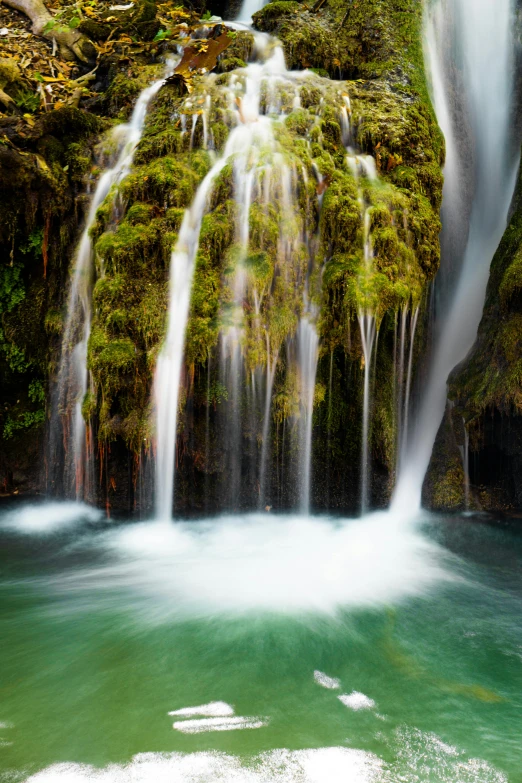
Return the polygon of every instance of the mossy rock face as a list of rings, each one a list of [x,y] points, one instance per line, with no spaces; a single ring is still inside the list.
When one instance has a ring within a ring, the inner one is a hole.
[[[78,27],[78,30],[83,33],[92,40],[98,42],[107,40],[112,32],[112,27],[108,24],[104,24],[94,20],[84,19]]]
[[[456,423],[453,419],[451,408],[448,408],[439,429],[434,447],[435,456],[432,460],[423,485],[422,498],[423,505],[435,511],[452,512],[457,512],[466,510],[465,487],[465,477],[463,465],[463,454],[459,449],[455,429]],[[463,441],[462,432],[460,432],[460,440]]]
[[[521,298],[522,218],[522,179],[519,175],[510,221],[492,262],[483,315],[475,344],[465,359],[451,374],[449,380],[449,396],[454,405],[454,415],[465,421],[469,433],[471,482],[476,496],[485,510],[508,512],[522,508],[521,456],[522,450],[522,302]],[[443,463],[445,456],[436,443],[431,463]]]
[[[220,477],[224,462],[219,416],[233,396],[216,369],[220,338],[240,321],[244,372],[241,382],[242,444],[254,461],[259,458],[260,424],[249,407],[250,378],[260,382],[269,363],[275,362],[271,430],[273,453],[279,458],[289,446],[276,438],[295,428],[300,415],[301,382],[295,368],[296,337],[306,295],[316,314],[321,346],[314,402],[314,443],[328,455],[336,484],[327,490],[340,508],[352,505],[358,484],[363,354],[357,317],[362,308],[372,309],[380,329],[370,441],[379,504],[388,496],[395,462],[396,432],[391,384],[393,331],[397,312],[422,305],[424,292],[437,270],[443,146],[425,89],[420,40],[421,7],[412,0],[358,0],[345,19],[346,3],[332,0],[317,15],[295,2],[272,2],[256,15],[255,24],[280,36],[289,67],[312,70],[300,80],[298,94],[281,81],[274,97],[284,116],[274,124],[274,148],[290,174],[293,203],[290,211],[278,186],[268,204],[253,198],[248,218],[250,240],[246,249],[237,235],[242,210],[235,197],[233,159],[226,165],[213,184],[201,230],[186,341],[186,385],[181,394],[180,434],[191,469]],[[150,404],[153,373],[166,327],[170,257],[186,210],[217,155],[221,154],[236,123],[230,111],[230,89],[253,56],[253,34],[240,31],[220,58],[215,74],[194,78],[189,96],[180,80],[164,86],[152,100],[130,173],[99,209],[92,231],[97,271],[88,359],[94,385],[83,406],[85,417],[94,422],[101,449],[111,441],[113,455],[130,449],[134,461],[151,440]],[[68,107],[50,112],[37,121],[38,140],[20,170],[21,189],[31,194],[24,204],[24,226],[37,244],[47,227],[46,200],[51,206],[49,276],[42,293],[33,278],[44,269],[41,248],[32,254],[31,275],[10,281],[13,302],[22,295],[46,323],[39,336],[27,327],[27,337],[20,335],[10,362],[35,361],[32,371],[45,378],[50,357],[55,363],[63,321],[60,311],[68,275],[63,252],[83,211],[73,208],[73,196],[92,172],[92,141],[115,120],[127,120],[140,91],[164,72],[159,56],[173,44],[154,42],[130,59],[121,50],[101,57],[91,114]],[[121,32],[143,41],[152,38],[159,25],[154,4],[145,1],[117,14]],[[346,156],[346,110],[349,105],[350,147],[373,158],[379,178],[355,171]],[[372,270],[366,272],[363,202],[367,209],[372,242]],[[206,415],[211,407],[212,447],[203,459]],[[238,302],[233,284],[239,269],[245,278],[244,297]],[[6,320],[14,331],[17,316],[27,312],[18,302]],[[96,41],[108,38],[104,23],[90,31]],[[271,97],[263,89],[262,106],[268,113]],[[506,294],[506,303],[517,297],[515,284]],[[191,486],[181,468],[178,486]],[[39,362],[42,339],[48,348]]]
[[[467,413],[466,418],[471,419],[482,416],[488,408],[496,409],[507,416],[522,416],[522,307],[521,294],[522,278],[521,274],[522,242],[522,180],[519,174],[511,219],[492,262],[483,317],[479,327],[477,340],[471,352],[450,377],[449,391],[451,399],[458,400]]]
[[[148,41],[152,40],[161,27],[161,23],[156,19],[157,8],[155,3],[149,0],[138,0],[140,1],[133,3],[133,7],[125,10],[109,10],[102,15],[103,19],[110,18],[113,22],[115,18],[120,32],[133,36],[144,41]]]
[[[0,405],[0,464],[7,489],[37,490],[41,455],[37,453],[41,447],[49,393],[48,376],[56,370],[55,358],[62,330],[62,309],[64,292],[67,288],[68,263],[73,253],[79,220],[83,217],[81,202],[75,203],[76,189],[92,166],[92,146],[100,129],[107,127],[106,122],[81,110],[70,108],[50,112],[36,121],[28,133],[15,118],[2,126],[5,133],[0,149],[0,247],[4,261],[0,269],[0,374],[2,378]],[[34,457],[31,465],[16,452],[24,449]],[[32,441],[34,448],[28,448],[28,441]]]
[[[44,115],[41,120],[41,125],[43,133],[51,135],[59,139],[65,139],[68,141],[76,141],[80,139],[97,135],[107,128],[107,123],[97,116],[83,110],[73,107],[64,107],[55,110]]]
[[[300,4],[294,0],[276,0],[266,4],[262,9],[254,14],[254,22],[257,29],[261,29],[265,32],[275,32],[281,24],[282,20],[286,20],[288,16],[295,16],[300,9]]]
[[[316,16],[294,1],[271,3],[256,15],[256,26],[279,34],[289,66],[317,70],[301,78],[297,89],[281,80],[272,96],[262,89],[262,107],[274,101],[285,115],[274,123],[274,147],[290,173],[293,203],[290,212],[277,188],[267,205],[258,197],[251,200],[247,249],[237,236],[241,207],[235,200],[234,160],[230,160],[213,183],[201,229],[186,340],[186,378],[206,376],[209,359],[214,366],[220,338],[239,328],[245,377],[259,377],[274,360],[273,427],[294,427],[300,415],[300,382],[291,357],[303,308],[305,286],[316,313],[322,347],[314,402],[319,424],[328,428],[328,448],[336,465],[348,458],[358,465],[361,445],[359,430],[363,358],[358,319],[361,311],[372,311],[381,333],[376,364],[375,398],[370,437],[378,503],[384,502],[392,487],[397,437],[392,384],[392,351],[397,313],[422,307],[427,284],[438,270],[438,240],[444,147],[427,95],[420,53],[421,10],[414,3],[396,0],[387,10],[365,1],[343,21],[346,7],[333,3]],[[252,34],[240,32],[221,58],[215,73],[194,81],[188,96],[179,82],[165,85],[152,101],[132,171],[119,187],[117,221],[113,213],[114,193],[100,210],[93,232],[99,268],[104,272],[94,291],[95,313],[89,354],[96,390],[88,411],[100,421],[100,439],[122,438],[137,451],[150,436],[148,420],[152,374],[165,327],[169,257],[184,215],[211,163],[212,156],[221,153],[235,124],[230,109],[230,86],[240,81],[253,49]],[[208,393],[187,384],[180,397],[181,414],[194,393],[186,428],[180,415],[180,437],[193,440],[193,461],[201,464],[200,419],[209,403]],[[135,67],[117,74],[109,91],[115,112],[126,113],[143,81],[143,70]],[[329,402],[327,356],[335,356],[339,415],[324,414]],[[216,414],[232,400],[232,391],[218,375],[210,379]],[[246,414],[242,445],[255,453],[261,435]],[[111,341],[128,348],[128,365],[119,368],[119,354],[105,350]],[[347,374],[358,387],[349,404],[340,401]],[[371,270],[365,259],[365,220],[371,240]],[[145,318],[153,296],[163,303],[154,318]],[[234,284],[239,272],[244,278],[244,293],[238,302]],[[352,504],[354,496],[337,484],[337,497]],[[248,411],[248,387],[243,384],[238,403]],[[223,461],[215,451],[208,458],[213,470]],[[357,466],[350,471],[350,483],[358,486]],[[359,151],[347,160],[346,145]],[[324,438],[318,430],[313,437],[324,446]],[[308,242],[315,246],[312,264]]]

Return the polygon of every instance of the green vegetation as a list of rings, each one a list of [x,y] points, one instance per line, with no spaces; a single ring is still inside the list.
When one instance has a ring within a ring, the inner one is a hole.
[[[522,178],[519,176],[512,217],[492,262],[483,317],[479,329],[477,340],[470,354],[450,377],[450,398],[456,400],[466,420],[470,422],[473,442],[478,445],[480,441],[481,420],[488,409],[495,409],[506,415],[522,415],[522,185]]]
[[[263,87],[261,99],[264,109],[274,99],[286,116],[274,125],[274,148],[260,149],[256,174],[257,190],[250,206],[248,247],[242,244],[237,230],[242,204],[235,203],[233,157],[216,178],[201,229],[186,342],[187,386],[179,398],[215,412],[231,398],[222,380],[213,376],[208,390],[197,385],[216,355],[219,335],[239,326],[247,378],[274,363],[273,434],[300,415],[300,383],[289,350],[307,298],[318,314],[321,352],[315,396],[316,438],[336,461],[358,453],[361,438],[355,423],[359,418],[363,361],[357,316],[362,309],[373,312],[380,332],[371,437],[373,457],[392,475],[396,437],[391,384],[391,348],[396,312],[419,305],[439,263],[438,233],[444,147],[427,95],[420,40],[421,4],[412,0],[360,0],[349,7],[341,0],[330,0],[317,14],[298,2],[272,2],[255,16],[255,26],[281,38],[288,67],[312,70],[296,91],[281,81],[271,96]],[[167,83],[152,100],[131,171],[100,207],[92,230],[97,274],[93,294],[93,319],[87,357],[93,385],[83,403],[84,417],[93,421],[101,446],[121,439],[136,456],[149,441],[152,376],[166,326],[170,257],[186,210],[233,127],[229,86],[252,56],[254,41],[251,33],[236,32],[211,76],[192,76],[189,95],[180,80]],[[81,212],[73,203],[93,171],[93,146],[114,121],[127,120],[138,93],[163,72],[158,55],[175,48],[181,20],[193,23],[191,12],[174,8],[173,25],[160,23],[153,3],[141,2],[128,11],[115,11],[115,19],[82,19],[79,28],[98,42],[109,41],[97,74],[99,94],[90,97],[92,112],[66,105],[38,115],[32,159],[18,158],[20,184],[16,199],[0,195],[17,228],[0,239],[15,254],[0,280],[0,299],[3,303],[1,357],[13,378],[13,394],[55,374],[63,322],[62,308],[69,264]],[[351,146],[374,158],[378,179],[362,174],[360,162],[345,160],[346,122],[351,126]],[[3,422],[9,438],[30,413],[36,426],[43,404],[25,392],[26,411]],[[334,356],[333,403],[329,391],[328,361]],[[115,28],[133,43],[111,46]],[[253,425],[247,436],[256,444],[260,437]],[[351,400],[345,400],[347,377],[351,377]],[[365,256],[365,238],[371,246],[371,264]],[[268,174],[275,148],[279,162]],[[19,203],[27,204],[27,214],[20,216]],[[245,282],[238,295],[238,276]],[[31,101],[20,96],[29,112]]]

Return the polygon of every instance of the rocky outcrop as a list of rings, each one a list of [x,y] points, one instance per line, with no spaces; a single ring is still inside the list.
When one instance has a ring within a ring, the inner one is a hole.
[[[462,505],[464,474],[458,467],[455,448],[450,452],[447,444],[450,439],[463,450],[465,443],[464,426],[469,435],[469,482],[474,503],[487,511],[510,513],[522,509],[522,178],[520,174],[512,206],[509,224],[492,262],[483,315],[475,344],[466,359],[454,370],[449,379],[449,395],[452,405],[447,411],[438,436],[424,488],[424,500],[430,507],[451,510],[456,497],[458,505]],[[450,500],[445,488],[451,486]]]
[[[421,4],[413,0],[360,0],[356,3],[332,0],[319,11],[285,0],[271,3],[255,16],[255,27],[280,37],[289,67],[314,69],[318,77],[302,92],[300,108],[289,105],[277,139],[290,167],[306,170],[308,186],[299,192],[297,223],[315,231],[319,272],[312,279],[321,343],[314,409],[312,505],[356,511],[359,505],[362,394],[364,361],[357,315],[361,309],[371,309],[379,331],[372,381],[370,447],[374,505],[386,504],[394,478],[397,444],[398,323],[420,308],[413,362],[424,340],[426,290],[440,265],[438,240],[444,146],[428,97],[422,61]],[[83,415],[93,423],[100,480],[99,501],[120,509],[132,506],[154,434],[149,420],[152,375],[165,328],[169,259],[184,212],[211,163],[198,115],[205,111],[202,80],[195,76],[189,99],[180,81],[165,85],[153,102],[130,175],[122,182],[116,212],[111,201],[100,208],[94,228],[98,276],[93,295],[93,322],[88,359],[94,387],[84,400]],[[28,441],[37,450],[51,384],[55,375],[69,265],[82,216],[80,192],[89,177],[94,177],[92,148],[106,122],[125,119],[139,90],[159,75],[159,55],[176,47],[145,2],[142,15],[133,12],[129,30],[101,58],[95,85],[78,109],[66,107],[45,114],[30,133],[9,131],[9,156],[25,155],[39,176],[31,183],[23,176],[11,206],[34,204],[25,218],[17,214],[15,229],[2,237],[4,252],[12,256],[24,290],[6,305],[2,317],[7,343],[1,362],[23,349],[35,364],[27,371],[14,368],[4,418],[2,451],[8,488],[44,487],[35,475],[27,481],[12,468]],[[216,371],[219,335],[230,297],[234,255],[236,208],[231,192],[232,169],[225,167],[214,190],[212,208],[203,223],[188,330],[178,445],[177,505],[187,511],[227,506],[227,420],[221,415],[229,395]],[[277,241],[281,211],[276,203],[267,214],[252,210],[248,271],[250,288],[243,307],[254,313],[253,291],[264,289],[263,335],[249,315],[244,364],[251,373],[268,366],[267,341],[280,352],[272,402],[271,449],[274,455],[267,492],[271,505],[295,507],[295,496],[281,489],[285,460],[293,461],[288,434],[299,414],[299,388],[286,356],[302,311],[306,250],[300,243],[291,275],[280,275]],[[360,192],[346,164],[340,116],[348,95],[353,148],[374,158],[379,180],[361,179]],[[223,87],[251,56],[252,36],[238,32],[218,63],[214,84]],[[206,123],[215,153],[222,149],[229,132],[217,89]],[[259,461],[261,422],[243,417],[240,451]],[[259,490],[257,477],[245,467],[238,507],[256,506]],[[361,192],[366,204],[373,249],[373,273],[365,276]],[[81,28],[103,47],[108,35],[102,19],[95,31],[86,19]],[[19,326],[24,307],[34,314],[32,336],[25,338]],[[181,113],[195,119],[192,137],[181,122]],[[321,193],[322,211],[314,206]]]

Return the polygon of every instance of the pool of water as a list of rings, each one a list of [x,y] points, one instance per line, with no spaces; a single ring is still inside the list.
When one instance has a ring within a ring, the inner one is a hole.
[[[3,508],[0,517],[0,781],[44,783],[221,783],[521,783],[522,771],[522,535],[515,529],[499,529],[470,518],[442,518],[426,515],[411,524],[381,513],[358,520],[250,515],[191,522],[109,524],[92,508],[67,503]]]

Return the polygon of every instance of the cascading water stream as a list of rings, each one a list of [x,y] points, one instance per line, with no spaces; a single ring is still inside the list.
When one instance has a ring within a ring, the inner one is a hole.
[[[58,378],[57,389],[50,434],[53,473],[52,486],[56,486],[63,481],[63,492],[66,497],[74,497],[78,500],[94,500],[93,449],[92,437],[88,432],[82,412],[82,404],[89,387],[89,374],[87,364],[87,350],[91,327],[91,302],[94,273],[94,261],[93,244],[90,232],[96,218],[97,210],[109,194],[129,173],[135,150],[141,138],[149,103],[164,83],[166,75],[142,91],[138,98],[129,122],[114,128],[113,135],[118,147],[116,162],[102,174],[97,184],[90,206],[85,227],[77,250],[68,301]],[[60,438],[63,438],[64,460],[57,459]],[[167,77],[171,70],[170,64]]]
[[[156,506],[158,518],[170,520],[172,509],[172,499],[174,484],[174,466],[179,392],[184,349],[186,324],[188,319],[192,281],[201,225],[205,213],[208,207],[207,201],[214,180],[241,141],[243,126],[239,126],[237,135],[231,134],[223,157],[216,162],[201,184],[191,208],[185,212],[178,239],[171,258],[170,297],[167,338],[158,359],[155,381],[155,394],[157,417]]]
[[[375,319],[371,313],[360,312],[359,319],[364,360],[363,408],[362,417],[362,438],[361,461],[361,514],[367,513],[369,502],[369,433],[370,411],[370,389],[371,361],[376,335]]]
[[[300,86],[310,81],[322,84],[321,79],[310,72],[288,72],[280,44],[263,34],[255,33],[255,61],[232,74],[229,81],[217,88],[211,75],[204,87],[207,91],[206,106],[211,107],[208,97],[224,108],[231,128],[224,150],[200,185],[193,203],[185,215],[171,262],[170,300],[167,337],[158,360],[155,378],[157,444],[156,455],[156,514],[161,519],[171,519],[173,500],[180,385],[182,381],[185,335],[189,315],[192,281],[197,258],[202,222],[211,208],[213,185],[222,170],[230,163],[232,175],[230,183],[236,214],[235,246],[225,283],[227,291],[221,313],[219,368],[220,386],[227,394],[219,412],[225,437],[224,456],[229,476],[223,503],[231,508],[238,508],[245,465],[242,451],[243,385],[252,409],[262,397],[256,391],[258,372],[245,365],[245,345],[249,339],[267,350],[262,365],[265,376],[264,400],[261,406],[261,447],[256,466],[259,503],[263,506],[268,497],[268,468],[271,460],[270,425],[272,413],[272,391],[283,339],[280,326],[270,321],[270,310],[263,306],[270,295],[270,263],[275,263],[283,276],[305,287],[309,275],[302,270],[303,248],[307,248],[309,269],[314,264],[314,242],[307,239],[309,229],[299,213],[298,189],[308,192],[309,181],[303,164],[297,158],[292,162],[274,130],[282,125],[288,111],[298,106]],[[315,313],[305,307],[305,312],[297,329],[297,374],[300,379],[298,494],[302,508],[309,509],[312,418],[318,351],[318,337],[315,327]],[[275,262],[268,262],[263,247],[264,223],[275,211],[278,236],[272,239]],[[244,309],[247,298],[253,305]],[[256,419],[251,409],[250,421]]]
[[[192,206],[186,211],[171,261],[170,299],[167,337],[158,360],[155,379],[156,422],[157,426],[156,489],[156,513],[160,519],[170,519],[172,513],[179,392],[182,373],[186,329],[189,313],[192,282],[202,221],[209,208],[209,202],[214,181],[229,161],[233,161],[236,201],[239,207],[238,235],[240,250],[233,286],[233,306],[232,323],[222,338],[222,377],[231,381],[232,397],[236,419],[240,414],[240,398],[242,313],[241,306],[247,277],[243,264],[248,248],[249,224],[249,207],[256,178],[264,168],[261,153],[276,150],[271,119],[261,114],[261,87],[264,80],[281,75],[286,71],[281,49],[277,47],[264,63],[253,63],[247,67],[244,82],[234,81],[228,91],[229,106],[236,124],[230,133],[223,153],[200,184]],[[235,484],[231,489],[237,495],[239,473],[238,469],[232,471]]]
[[[459,177],[461,169],[456,129],[455,106],[466,115],[473,148],[473,182],[468,241],[462,260],[443,257],[443,264],[453,265],[455,260],[460,270],[453,291],[441,292],[439,307],[443,317],[435,327],[435,344],[426,386],[422,391],[422,402],[406,448],[392,507],[402,512],[410,513],[420,507],[422,485],[445,406],[448,374],[466,355],[475,339],[484,300],[490,264],[506,225],[509,206],[514,188],[518,159],[511,151],[509,122],[512,108],[513,74],[513,0],[439,0],[426,12],[426,58],[432,76],[433,98],[438,120],[446,138],[447,154],[443,207],[443,229],[441,245],[447,254],[452,245],[447,234],[455,231],[455,215],[461,216],[463,200],[471,195]],[[458,87],[464,94],[455,96],[455,81],[451,79],[452,69],[460,68]],[[466,234],[467,226],[461,217],[458,229]]]
[[[260,473],[260,507],[263,508],[265,504],[265,497],[267,466],[269,437],[270,433],[271,411],[272,394],[278,356],[271,359],[270,345],[268,335],[267,336],[267,363],[266,382],[265,403],[263,417],[262,442]]]
[[[299,423],[299,451],[300,455],[299,464],[299,501],[300,511],[304,514],[308,514],[310,502],[311,470],[312,430],[314,398],[319,346],[319,337],[314,322],[317,316],[314,308],[310,305],[310,312],[303,316],[300,322],[298,330],[298,342],[299,364],[301,375],[301,398],[302,402]]]
[[[242,23],[247,24],[251,23],[253,14],[262,9],[266,4],[266,0],[244,0],[240,11],[236,21]]]

